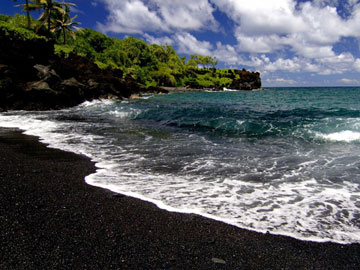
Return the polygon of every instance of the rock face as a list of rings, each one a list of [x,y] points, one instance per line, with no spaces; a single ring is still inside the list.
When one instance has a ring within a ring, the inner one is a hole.
[[[77,105],[87,100],[115,97],[116,98],[127,98],[132,94],[145,90],[130,77],[123,78],[123,74],[121,70],[105,69],[101,69],[88,58],[72,54],[65,58],[54,54],[54,48],[53,43],[42,39],[22,39],[5,35],[0,28],[0,111],[13,109],[36,110],[59,109]]]
[[[54,50],[54,44],[50,41],[39,38],[26,39],[19,35],[6,33],[4,29],[0,27],[0,111],[13,110],[37,110],[60,109],[77,105],[85,101],[103,98],[127,98],[134,94],[142,92],[166,92],[166,90],[156,87],[144,89],[130,76],[123,78],[123,71],[116,69],[101,69],[88,58],[73,54],[66,57],[55,55]],[[225,77],[232,80],[230,88],[245,90],[250,90],[260,88],[261,84],[260,74],[243,70],[229,70]],[[200,70],[197,72],[209,72]],[[199,88],[194,84],[193,88]],[[222,89],[221,84],[217,88]]]
[[[234,89],[245,90],[250,90],[257,89],[261,88],[261,82],[260,73],[258,72],[251,72],[244,70],[234,70],[235,74],[239,75],[240,79],[233,79],[232,83],[230,87],[230,88]]]

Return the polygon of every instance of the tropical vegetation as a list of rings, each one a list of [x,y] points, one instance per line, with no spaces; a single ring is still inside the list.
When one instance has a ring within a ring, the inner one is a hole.
[[[30,11],[29,6],[29,0],[25,0],[25,5],[18,5],[20,6],[24,6],[24,10],[26,11],[27,22],[27,26],[30,30],[31,26],[31,19],[29,11]],[[18,0],[12,0],[15,2]]]
[[[179,56],[171,45],[167,44],[163,45],[149,44],[142,40],[134,37],[127,37],[123,39],[112,38],[88,28],[80,29],[75,28],[79,23],[75,22],[76,16],[70,17],[70,7],[74,6],[74,3],[57,2],[53,0],[38,0],[32,1],[26,0],[25,4],[17,5],[26,11],[26,16],[18,15],[12,17],[0,15],[0,26],[9,29],[15,29],[29,38],[42,36],[54,42],[55,52],[66,57],[70,54],[76,54],[88,57],[92,60],[101,68],[109,67],[122,70],[123,76],[131,76],[144,86],[149,87],[166,86],[200,88],[214,88],[231,87],[233,80],[239,80],[248,73],[245,69],[241,72],[230,69],[215,69],[218,62],[216,57],[197,55],[191,55],[189,59]],[[30,17],[29,11],[39,10],[41,14],[37,20]]]

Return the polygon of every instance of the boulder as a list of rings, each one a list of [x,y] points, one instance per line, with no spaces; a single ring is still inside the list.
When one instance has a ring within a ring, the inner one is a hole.
[[[55,91],[51,89],[48,83],[44,81],[37,81],[33,82],[28,82],[25,87],[25,91]]]
[[[97,88],[98,86],[99,88],[99,83],[97,82],[93,79],[89,79],[87,82],[88,88],[92,90]]]
[[[64,80],[61,83],[61,85],[69,88],[84,88],[85,86],[85,85],[77,81],[76,78],[72,77],[72,78]]]
[[[46,66],[44,65],[37,64],[33,67],[38,71],[37,76],[39,79],[47,82],[51,84],[52,86],[52,84],[60,82],[61,80],[60,76],[57,74],[55,70],[51,69],[51,66],[49,65]]]

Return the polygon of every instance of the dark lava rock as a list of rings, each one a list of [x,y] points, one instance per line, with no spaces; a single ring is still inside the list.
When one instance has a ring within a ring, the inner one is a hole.
[[[0,110],[5,111],[11,109],[40,110],[59,109],[78,105],[83,102],[101,98],[126,98],[133,94],[144,90],[132,77],[128,76],[124,79],[122,71],[109,68],[101,69],[93,62],[88,58],[73,54],[71,54],[67,57],[55,55],[53,42],[41,38],[25,39],[5,34],[0,27]]]

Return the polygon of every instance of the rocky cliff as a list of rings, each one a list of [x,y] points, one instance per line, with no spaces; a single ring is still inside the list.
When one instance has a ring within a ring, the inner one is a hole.
[[[250,90],[257,89],[261,88],[261,82],[260,73],[258,72],[251,72],[244,70],[234,70],[233,73],[238,77],[237,79],[235,75],[233,78],[232,84],[231,84],[230,88],[234,89],[245,90]]]
[[[37,110],[60,109],[77,105],[85,101],[103,98],[127,98],[134,94],[147,91],[156,92],[166,92],[166,90],[154,87],[145,89],[130,76],[124,78],[122,70],[109,68],[101,69],[89,58],[70,53],[67,57],[54,54],[54,43],[40,37],[26,38],[19,33],[0,26],[0,111],[13,110]],[[228,70],[219,76],[215,70],[204,70],[198,69],[197,72],[209,75],[228,79],[231,83],[229,87],[233,89],[250,90],[260,88],[261,84],[260,74],[256,72],[251,72],[244,70]],[[222,89],[224,85],[218,84],[214,89]],[[201,88],[198,84],[188,86],[194,88]]]
[[[54,43],[41,38],[25,39],[15,34],[7,32],[0,28],[0,111],[13,109],[36,110],[59,109],[77,105],[87,100],[112,97],[119,98],[125,98],[144,89],[130,77],[123,78],[122,70],[112,69],[101,69],[88,58],[72,54],[65,58],[54,54]]]

